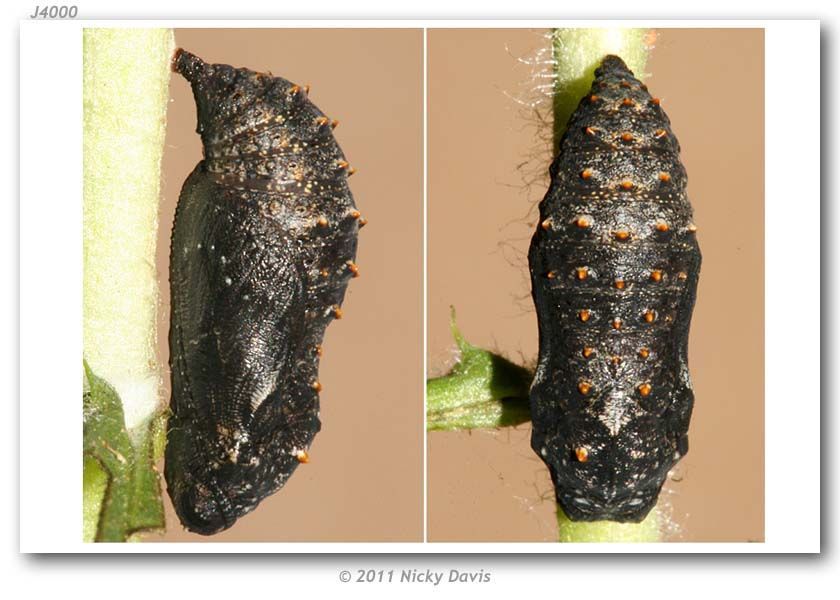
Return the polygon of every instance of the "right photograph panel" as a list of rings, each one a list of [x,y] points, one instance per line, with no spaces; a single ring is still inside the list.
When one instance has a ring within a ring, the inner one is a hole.
[[[428,31],[428,150],[427,539],[432,542],[760,542],[764,540],[764,36],[762,29],[610,29],[432,29]]]

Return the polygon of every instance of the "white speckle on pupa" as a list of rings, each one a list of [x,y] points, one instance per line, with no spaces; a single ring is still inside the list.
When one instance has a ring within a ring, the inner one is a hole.
[[[232,283],[232,279],[229,277],[225,277],[224,281],[225,283],[225,285],[231,285]]]
[[[268,379],[261,384],[254,392],[251,397],[250,402],[251,413],[254,414],[261,405],[276,388],[279,375],[279,371],[273,371]]]

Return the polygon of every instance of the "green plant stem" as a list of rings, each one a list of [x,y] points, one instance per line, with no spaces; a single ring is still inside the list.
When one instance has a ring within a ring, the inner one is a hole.
[[[605,55],[612,54],[620,56],[634,73],[641,79],[643,75],[649,50],[646,40],[649,30],[643,29],[608,28],[596,29],[555,29],[552,33],[552,49],[555,79],[553,102],[554,124],[554,148],[556,153],[567,123],[582,97],[588,93],[594,78],[594,72]]]
[[[114,541],[126,539],[134,530],[162,525],[162,511],[157,519],[159,499],[142,496],[138,490],[147,489],[152,475],[152,448],[161,445],[149,436],[160,435],[160,377],[156,357],[158,289],[155,262],[158,211],[171,55],[174,50],[174,34],[169,29],[95,29],[83,30],[83,352],[87,381],[102,381],[100,396],[88,389],[85,396],[85,436],[105,435],[94,416],[107,409],[109,419],[117,418],[108,390],[112,390],[119,406],[120,427],[106,429],[109,436],[124,432],[130,447],[121,446],[125,440],[101,438],[98,446],[86,445],[84,481],[84,540]],[[96,454],[101,447],[122,448],[119,454],[126,462],[106,460]],[[123,466],[130,463],[136,470],[128,477]],[[135,485],[134,492],[117,488],[123,485]],[[136,465],[129,455],[136,452]]]
[[[656,506],[641,523],[621,523],[609,521],[585,522],[577,522],[569,520],[559,505],[556,512],[559,534],[559,541],[565,543],[597,543],[601,542],[622,543],[632,543],[659,542],[661,537],[658,510]]]

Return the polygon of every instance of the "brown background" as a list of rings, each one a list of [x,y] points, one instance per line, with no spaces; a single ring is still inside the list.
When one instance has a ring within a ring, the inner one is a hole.
[[[421,541],[423,535],[422,210],[422,123],[422,30],[256,29],[176,30],[176,43],[206,60],[270,72],[302,85],[311,84],[310,98],[328,115],[341,121],[335,136],[357,173],[349,180],[358,208],[370,222],[360,233],[358,258],[362,277],[351,281],[343,307],[346,317],[327,328],[320,371],[322,428],[310,450],[311,462],[298,468],[285,487],[226,531],[208,538],[183,531],[166,496],[167,533],[148,541]],[[161,364],[168,364],[167,338],[169,305],[168,278],[169,233],[181,184],[202,157],[191,90],[185,79],[173,74],[170,90],[158,256],[162,298],[159,327]]]
[[[651,93],[660,97],[683,149],[682,157],[689,176],[688,193],[694,208],[703,261],[688,355],[697,399],[690,431],[690,452],[678,465],[659,502],[668,520],[666,539],[684,541],[761,541],[764,537],[764,268],[763,245],[764,117],[763,30],[662,29],[646,69]],[[536,207],[547,186],[550,123],[541,126],[534,111],[514,101],[536,99],[531,67],[518,60],[549,46],[542,30],[434,30],[429,32],[429,159],[428,354],[430,374],[442,374],[453,361],[453,346],[448,329],[448,305],[456,305],[461,330],[471,342],[533,366],[537,351],[537,328],[530,290],[526,253],[537,215]],[[553,492],[547,470],[529,447],[530,426],[515,429],[429,434],[429,541],[556,541]]]

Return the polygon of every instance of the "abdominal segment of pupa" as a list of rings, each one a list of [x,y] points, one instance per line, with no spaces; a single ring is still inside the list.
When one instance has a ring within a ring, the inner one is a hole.
[[[532,447],[550,469],[558,503],[571,520],[640,522],[654,506],[669,470],[688,450],[687,432],[694,399],[688,368],[687,344],[701,260],[686,189],[686,173],[679,157],[679,145],[660,104],[617,56],[607,56],[595,73],[594,84],[571,117],[550,171],[552,183],[540,206],[540,218],[529,251],[532,292],[539,324],[539,360],[530,395],[533,426]]]
[[[358,231],[363,223],[346,181],[351,170],[332,133],[335,124],[308,99],[307,89],[282,78],[221,64],[209,64],[181,49],[174,58],[173,69],[190,82],[195,98],[204,156],[184,183],[176,211],[170,254],[171,323],[169,335],[172,394],[165,458],[165,475],[169,494],[183,526],[205,536],[225,529],[284,485],[300,463],[307,462],[310,445],[320,428],[318,367],[325,327],[342,316],[341,306],[349,280],[359,273],[355,261]]]

